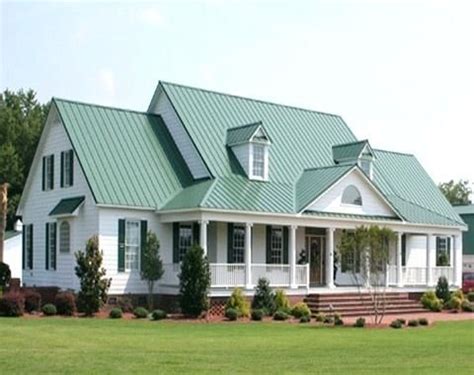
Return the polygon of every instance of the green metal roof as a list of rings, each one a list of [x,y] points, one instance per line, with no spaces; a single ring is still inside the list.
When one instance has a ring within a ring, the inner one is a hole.
[[[473,214],[474,216],[474,204],[471,204],[467,205],[461,205],[453,206],[455,212],[460,215],[462,216],[465,214]]]
[[[463,254],[467,254],[474,255],[474,212],[470,213],[462,213],[461,216],[464,221],[467,225],[468,226],[468,230],[467,231],[463,233]]]
[[[261,121],[256,123],[231,128],[227,130],[227,136],[226,145],[231,146],[236,145],[248,142],[252,139],[251,138],[255,133],[262,125]]]
[[[366,146],[369,145],[370,146],[367,140],[361,140],[363,141],[352,142],[344,144],[340,144],[332,146],[333,158],[335,162],[339,162],[345,160],[353,160],[359,158],[359,157]]]
[[[8,240],[22,234],[22,232],[11,230],[10,231],[6,231],[4,237],[4,241]]]
[[[299,212],[324,192],[345,174],[355,166],[351,165],[343,165],[341,166],[336,166],[317,168],[305,170],[296,183],[295,197],[296,203],[296,212]]]
[[[316,211],[306,211],[302,214],[305,216],[311,216],[315,217],[315,216],[323,218],[329,217],[332,218],[355,219],[367,220],[376,221],[382,221],[399,222],[402,220],[397,217],[392,217],[376,215],[361,215],[357,214],[339,213],[328,212]]]
[[[158,208],[186,186],[192,183],[192,177],[184,161],[160,116],[127,110],[93,105],[57,99],[52,100],[57,108],[91,189],[97,203],[113,205]]]
[[[71,214],[84,202],[85,198],[84,196],[80,196],[78,197],[74,197],[60,200],[60,201],[52,210],[49,214],[49,216]]]

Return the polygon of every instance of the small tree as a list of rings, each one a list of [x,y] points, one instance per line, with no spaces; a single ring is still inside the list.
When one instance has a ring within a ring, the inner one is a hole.
[[[252,309],[256,310],[260,309],[264,311],[266,315],[272,315],[275,309],[275,296],[274,292],[270,286],[269,280],[265,278],[259,278],[257,284],[254,296],[252,302]]]
[[[156,235],[150,231],[148,231],[145,247],[141,261],[141,278],[147,282],[148,292],[148,309],[151,311],[153,308],[153,291],[155,282],[159,280],[164,274],[163,265],[159,252],[160,244],[158,239]]]
[[[381,228],[377,226],[366,227],[362,226],[357,228],[352,232],[347,231],[342,233],[338,248],[342,259],[353,259],[354,263],[360,261],[360,267],[351,267],[352,276],[359,288],[360,295],[362,295],[361,284],[367,289],[371,300],[371,305],[375,324],[380,324],[385,314],[386,302],[386,292],[385,288],[386,266],[389,261],[389,245],[396,237],[393,231],[387,228]]]
[[[440,276],[438,280],[436,288],[436,297],[444,301],[443,302],[443,303],[447,303],[450,299],[451,295],[449,289],[449,284],[447,278],[443,276]]]
[[[209,309],[209,303],[208,294],[210,286],[210,275],[209,264],[202,248],[195,244],[192,248],[187,251],[181,264],[181,271],[179,276],[180,282],[180,304],[182,312],[186,315],[197,317]]]
[[[108,288],[110,287],[111,279],[105,278],[106,270],[102,266],[103,256],[102,251],[99,251],[98,244],[98,236],[93,236],[87,241],[85,252],[80,250],[76,252],[76,263],[75,272],[80,281],[80,291],[78,295],[78,303],[80,311],[84,312],[87,316],[91,316],[98,311],[106,301]]]

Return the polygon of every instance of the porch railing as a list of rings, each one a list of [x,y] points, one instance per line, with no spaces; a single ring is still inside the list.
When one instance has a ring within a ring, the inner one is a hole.
[[[224,263],[220,264],[214,263],[210,263],[211,281],[211,287],[243,287],[245,284],[245,264],[228,264]]]
[[[402,285],[409,286],[427,286],[427,267],[402,267]],[[454,276],[453,267],[431,267],[431,277],[433,279],[429,281],[428,284],[436,283],[440,276],[445,276],[451,285],[454,281]],[[397,267],[394,265],[389,265],[387,269],[388,273],[388,285],[396,285],[398,280],[397,279]]]

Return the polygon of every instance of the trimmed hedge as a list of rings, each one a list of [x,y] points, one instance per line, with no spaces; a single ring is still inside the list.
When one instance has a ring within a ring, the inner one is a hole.
[[[422,318],[418,319],[418,321],[419,325],[423,326],[427,326],[429,325],[429,321],[425,318]]]
[[[393,321],[392,321],[390,325],[390,327],[395,329],[399,329],[403,328],[403,324],[398,319]]]
[[[263,318],[265,314],[264,310],[262,309],[253,309],[251,313],[251,319],[255,321],[261,321]]]
[[[152,311],[150,315],[150,319],[154,321],[161,320],[167,318],[167,313],[164,311],[159,309],[155,309],[157,310]]]
[[[419,325],[419,321],[415,319],[413,320],[409,320],[408,322],[408,326],[411,327],[417,327]]]
[[[230,307],[232,308],[227,308],[225,312],[225,317],[230,321],[235,321],[239,318],[240,314],[240,311],[235,308]]]
[[[274,313],[273,318],[273,320],[280,321],[284,321],[288,319],[289,318],[289,314],[282,310],[278,310]]]
[[[25,300],[23,295],[19,293],[15,292],[9,292],[4,294],[0,301],[0,315],[8,317],[18,317],[23,315],[24,313]]]
[[[114,319],[121,319],[122,317],[122,309],[117,307],[115,308],[113,308],[109,313],[109,318]]]
[[[55,300],[55,304],[57,311],[57,315],[68,316],[72,316],[77,312],[76,306],[76,302],[74,293],[69,292],[61,292],[56,295]]]
[[[365,326],[366,320],[364,318],[360,317],[361,318],[358,318],[355,322],[353,326],[359,328],[364,328]]]
[[[296,318],[300,318],[304,316],[309,316],[311,315],[311,311],[306,303],[302,302],[295,304],[292,309],[291,314]]]
[[[45,316],[53,316],[57,314],[57,310],[55,305],[48,303],[50,304],[46,304],[42,307],[42,311]]]
[[[147,309],[143,307],[136,307],[133,312],[135,317],[138,319],[142,319],[147,318],[147,317],[149,313]]]

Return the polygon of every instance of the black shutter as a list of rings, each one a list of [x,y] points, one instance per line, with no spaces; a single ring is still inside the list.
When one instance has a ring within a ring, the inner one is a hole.
[[[53,190],[54,188],[54,154],[50,156],[51,160],[51,172],[50,189]]]
[[[406,266],[406,236],[404,233],[401,238],[402,238],[401,248],[402,262],[402,266]]]
[[[73,150],[69,150],[69,186],[73,186],[74,180],[74,173],[73,168],[74,162],[73,164],[74,156]]]
[[[173,263],[179,263],[179,223],[173,223]]]
[[[22,235],[22,269],[26,269],[26,265],[25,261],[26,257],[25,258],[26,246],[26,235],[27,225],[25,225],[23,226]]]
[[[448,237],[447,240],[447,251],[448,265],[451,266],[451,237]]]
[[[141,233],[140,237],[141,241],[140,248],[140,267],[141,271],[143,269],[142,264],[143,266],[144,255],[146,247],[147,239],[147,233],[148,231],[147,226],[147,222],[146,220],[142,220],[140,226]]]
[[[58,224],[54,223],[49,224],[52,226],[52,234],[53,240],[52,245],[50,249],[51,254],[52,252],[52,257],[51,268],[55,270],[57,269],[57,248],[56,250],[57,244],[57,225]]]
[[[42,161],[42,190],[45,191],[46,187],[46,157],[43,156]]]
[[[234,224],[232,223],[228,223],[227,240],[227,262],[230,263],[234,263],[233,250],[233,238]]]
[[[64,175],[65,167],[65,161],[64,159],[65,155],[65,151],[61,152],[60,163],[60,187],[63,188],[64,186],[64,181],[65,177]]]
[[[200,243],[200,225],[198,222],[194,222],[192,226],[193,240],[194,241],[192,241],[194,245],[199,245]]]
[[[29,227],[30,228],[28,233],[30,248],[29,246],[28,258],[27,263],[28,261],[29,269],[33,269],[33,253],[34,249],[33,242],[33,224],[30,224]]]
[[[285,226],[283,228],[283,264],[288,264],[289,258],[288,259],[289,241],[288,228],[289,227]]]
[[[267,264],[271,264],[272,263],[271,250],[271,238],[272,226],[268,225],[267,224],[266,231],[266,262]]]
[[[118,272],[124,272],[125,270],[125,219],[119,219],[118,222]]]
[[[46,223],[45,226],[45,269],[48,270],[49,268],[49,223]]]

